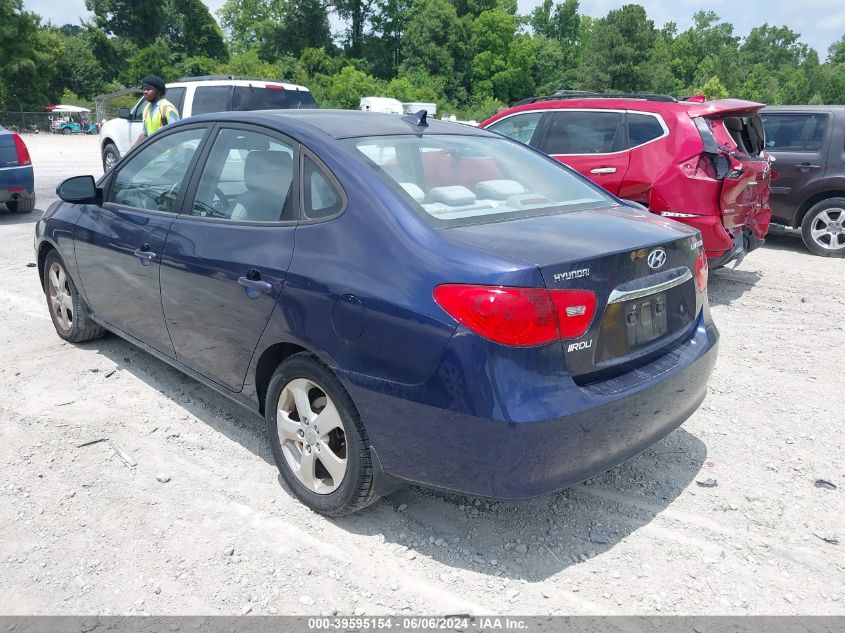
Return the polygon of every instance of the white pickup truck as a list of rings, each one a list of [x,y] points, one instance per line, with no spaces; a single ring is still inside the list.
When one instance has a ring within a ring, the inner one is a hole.
[[[182,118],[213,112],[230,111],[246,111],[276,109],[319,108],[308,88],[290,83],[228,76],[185,77],[167,85],[166,97],[178,110]],[[129,151],[142,131],[142,118],[145,102],[142,97],[132,109],[120,108],[119,117],[106,122],[101,129],[101,153],[105,172],[111,169],[118,160]]]

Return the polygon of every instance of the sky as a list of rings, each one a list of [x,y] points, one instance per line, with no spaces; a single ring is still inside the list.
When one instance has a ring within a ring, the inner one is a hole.
[[[801,34],[801,40],[817,50],[822,61],[826,59],[829,46],[845,34],[845,2],[840,0],[765,0],[627,0],[644,6],[650,19],[659,27],[669,21],[674,21],[681,32],[692,25],[692,16],[698,10],[714,10],[722,19],[734,24],[734,35],[745,36],[754,27],[766,22],[775,26],[786,26]],[[58,25],[69,23],[78,24],[80,20],[90,16],[85,7],[84,0],[24,0],[25,8]],[[580,0],[581,13],[596,17],[603,17],[610,10],[624,5],[626,0]],[[543,0],[518,0],[520,14],[527,14]],[[214,15],[225,0],[204,0]],[[334,19],[331,26],[336,30],[341,27]]]

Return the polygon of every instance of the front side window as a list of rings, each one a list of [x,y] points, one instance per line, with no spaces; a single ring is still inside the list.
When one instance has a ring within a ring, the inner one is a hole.
[[[228,99],[230,90],[230,86],[208,86],[196,88],[194,94],[191,114],[194,116],[214,112],[222,112],[227,110]]]
[[[542,112],[532,112],[528,113],[514,115],[498,121],[486,128],[524,143],[529,143],[542,116]]]
[[[213,217],[237,221],[262,222],[276,222],[294,219],[292,207],[289,203],[293,179],[294,149],[292,145],[261,133],[232,129],[222,129],[217,137],[205,164],[190,214],[199,217]]]
[[[143,209],[174,213],[178,211],[175,206],[176,200],[184,184],[185,174],[205,132],[206,128],[195,128],[162,136],[149,144],[138,154],[121,167],[114,177],[106,202]]]
[[[624,117],[622,113],[615,112],[581,111],[553,111],[541,148],[545,152],[552,155],[575,154],[595,154],[616,152],[622,150]]]
[[[583,181],[557,162],[541,155],[524,146],[502,138],[452,135],[438,135],[424,136],[404,135],[348,139],[340,142],[366,157],[373,167],[386,175],[398,190],[402,191],[417,209],[439,226],[447,226],[457,223],[476,223],[611,205],[613,201],[597,187]]]
[[[773,151],[812,152],[819,150],[823,141],[825,131],[827,126],[827,114],[772,114],[762,113],[763,126],[765,130],[766,148]]]

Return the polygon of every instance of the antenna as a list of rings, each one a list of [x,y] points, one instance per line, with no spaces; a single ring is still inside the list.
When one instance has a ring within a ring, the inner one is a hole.
[[[415,126],[423,128],[428,127],[427,118],[427,112],[424,108],[415,113],[406,115],[401,117],[403,121],[410,123]]]

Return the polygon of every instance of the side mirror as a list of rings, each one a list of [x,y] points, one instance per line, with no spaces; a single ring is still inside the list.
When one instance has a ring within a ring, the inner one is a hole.
[[[57,187],[56,192],[60,199],[66,202],[76,204],[102,204],[103,192],[101,188],[97,188],[93,176],[88,175],[73,177],[65,180]]]
[[[131,117],[131,113],[129,109],[130,108],[122,107],[118,109],[118,117],[124,119],[130,119]]]

